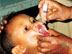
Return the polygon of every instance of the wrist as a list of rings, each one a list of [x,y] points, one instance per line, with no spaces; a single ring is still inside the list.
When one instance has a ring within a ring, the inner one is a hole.
[[[72,54],[72,39],[68,37],[67,37],[64,42],[65,46],[64,48],[67,52],[68,54]]]
[[[62,41],[63,39],[62,45],[61,43],[62,48],[62,52],[66,52],[65,54],[67,53],[68,54],[72,54],[72,39],[64,35],[63,35],[61,36],[60,37]],[[64,50],[65,51],[63,51],[63,50]]]

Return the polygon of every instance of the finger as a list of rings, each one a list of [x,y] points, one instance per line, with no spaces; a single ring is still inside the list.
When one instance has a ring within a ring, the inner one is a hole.
[[[61,4],[55,1],[49,0],[47,0],[46,4],[47,2],[50,6],[48,7],[52,6],[57,8],[60,9],[61,5]]]
[[[39,3],[38,8],[42,8],[43,4],[44,4],[44,0],[41,0]]]
[[[22,47],[21,48],[21,53],[25,53],[26,52],[26,48]]]
[[[38,39],[39,40],[43,42],[47,42],[53,44],[58,44],[59,43],[59,39],[56,37],[49,37],[45,36],[47,37],[43,36],[45,37],[39,36]]]
[[[3,30],[4,28],[3,24],[1,27],[0,25],[0,30]]]
[[[38,46],[40,46],[42,42],[43,41],[38,40],[37,44],[38,42]]]
[[[21,53],[22,54],[26,52],[26,48],[25,48],[22,46],[19,45],[15,47],[10,51],[14,54],[20,54]]]
[[[59,17],[61,18],[57,18],[56,20],[61,21],[68,20],[64,17]]]
[[[38,51],[42,52],[40,53],[45,53],[49,51],[49,49],[45,48],[38,47],[38,49],[37,47]]]
[[[41,43],[40,43],[39,47],[43,48],[47,48],[51,50],[51,49],[55,48],[58,44],[54,44],[49,42],[43,42]]]
[[[58,36],[62,34],[53,29],[49,29],[48,32],[49,32],[51,36]]]
[[[45,42],[45,41],[40,41],[40,40],[37,42],[38,43],[38,46],[42,47],[44,45],[45,47],[48,46],[48,44],[50,44],[51,42],[48,41]],[[45,45],[44,44],[45,44]]]
[[[56,20],[57,17],[58,19],[58,13],[56,12],[51,12],[46,16],[48,21],[52,20]]]
[[[7,20],[4,19],[3,22],[3,24],[7,24]]]
[[[16,49],[12,49],[11,53],[13,54],[17,54],[18,53]]]
[[[44,48],[48,48],[52,46],[50,42],[41,42],[37,45],[40,47]]]
[[[0,34],[2,32],[0,29]]]
[[[38,40],[43,41],[51,42],[54,41],[54,37],[43,36],[39,36],[38,39]]]

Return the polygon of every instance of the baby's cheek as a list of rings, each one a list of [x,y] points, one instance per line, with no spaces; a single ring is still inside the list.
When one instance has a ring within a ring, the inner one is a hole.
[[[35,32],[29,31],[31,32],[28,32],[25,34],[24,35],[26,39],[25,39],[29,45],[34,47],[35,46],[36,48],[37,44],[37,37]]]
[[[27,41],[30,46],[35,47],[37,46],[37,39],[34,37],[31,37],[27,38]]]

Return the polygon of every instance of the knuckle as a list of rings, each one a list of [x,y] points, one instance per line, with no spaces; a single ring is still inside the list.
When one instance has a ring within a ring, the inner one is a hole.
[[[48,50],[47,48],[43,48],[39,47],[37,48],[41,53],[45,53],[49,51]]]
[[[48,52],[48,49],[41,49],[41,52],[44,53]]]

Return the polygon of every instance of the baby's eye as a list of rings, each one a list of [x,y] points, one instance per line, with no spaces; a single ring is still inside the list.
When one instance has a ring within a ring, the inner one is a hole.
[[[37,20],[33,20],[32,23],[35,23],[36,21]]]
[[[26,27],[25,26],[24,31],[27,31],[28,29],[28,27]]]

